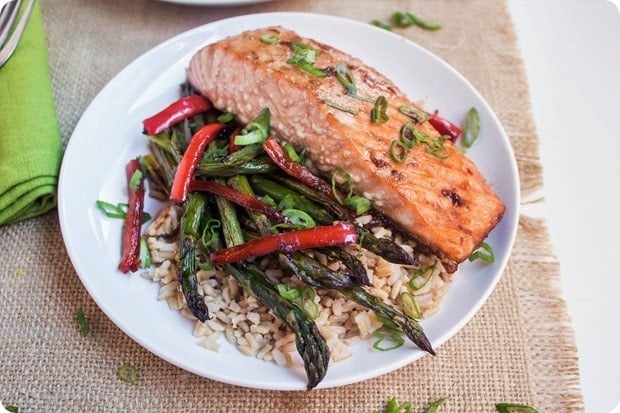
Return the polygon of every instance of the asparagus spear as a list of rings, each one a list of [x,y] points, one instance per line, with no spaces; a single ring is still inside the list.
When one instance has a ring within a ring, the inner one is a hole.
[[[330,355],[328,346],[318,330],[316,324],[309,319],[305,312],[294,305],[289,301],[281,297],[272,285],[267,282],[264,275],[256,267],[239,264],[225,264],[225,269],[236,278],[241,286],[264,303],[295,332],[297,349],[303,360],[308,382],[307,388],[312,389],[323,379],[327,371]],[[222,228],[226,244],[229,248],[244,242],[243,237],[234,205],[221,197],[216,197],[216,202],[222,222]]]
[[[235,166],[222,163],[201,163],[198,167],[196,174],[199,177],[229,177],[241,174],[262,174],[271,172],[276,170],[277,168],[269,159],[263,156],[261,156],[256,158]]]
[[[421,349],[428,352],[433,355],[436,354],[424,332],[422,327],[417,320],[407,316],[383,302],[366,290],[362,288],[353,288],[341,291],[344,296],[367,308],[371,309],[384,320],[392,323],[397,327],[401,329],[409,339],[417,345]]]
[[[278,253],[278,258],[281,264],[285,265],[293,271],[303,282],[314,287],[324,289],[340,289],[363,285],[367,285],[369,282],[366,271],[360,261],[361,270],[363,275],[358,274],[352,275],[343,271],[335,271],[331,270],[303,252],[298,251],[291,254]],[[265,214],[253,211],[248,211],[251,218],[261,234],[266,235],[270,234],[271,223]],[[254,196],[253,190],[246,176],[240,175],[229,179],[230,186],[247,195]],[[355,258],[338,248],[341,252],[328,253],[332,248],[325,248],[324,251],[334,257],[351,258],[350,262],[353,263]]]
[[[181,229],[179,237],[180,253],[180,258],[177,265],[177,273],[181,288],[189,308],[193,315],[203,322],[210,318],[208,308],[205,303],[204,299],[199,293],[197,289],[197,255],[199,251],[198,241],[199,237],[198,231],[205,208],[205,201],[201,194],[191,193],[185,202],[184,213],[181,220]]]

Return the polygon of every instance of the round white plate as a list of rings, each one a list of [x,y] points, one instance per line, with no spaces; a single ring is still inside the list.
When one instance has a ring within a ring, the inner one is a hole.
[[[141,56],[112,79],[95,98],[83,115],[75,129],[65,153],[59,184],[59,213],[61,229],[69,256],[84,286],[106,315],[127,334],[143,346],[167,361],[202,376],[232,384],[264,389],[301,390],[307,388],[303,368],[284,368],[242,354],[222,339],[221,351],[215,353],[200,347],[192,333],[192,324],[157,298],[158,285],[135,274],[128,276],[117,271],[121,233],[121,221],[104,217],[95,207],[95,201],[121,202],[125,197],[124,166],[130,158],[147,153],[147,142],[142,133],[141,120],[176,100],[190,57],[202,46],[245,30],[286,22],[288,28],[346,51],[378,69],[396,82],[414,101],[423,100],[429,110],[439,109],[446,118],[460,121],[469,108],[476,107],[480,114],[482,129],[477,142],[468,152],[507,206],[505,217],[487,239],[495,252],[495,264],[464,263],[443,302],[440,312],[422,323],[431,342],[437,348],[460,329],[475,314],[494,288],[508,259],[516,234],[519,199],[519,187],[516,163],[507,137],[494,113],[477,91],[456,71],[431,53],[397,35],[368,24],[331,16],[299,13],[267,13],[237,17],[205,25],[174,37]],[[398,349],[387,352],[373,351],[370,341],[357,344],[350,359],[333,364],[319,387],[340,386],[384,374],[412,362],[425,354],[410,343]],[[158,205],[147,199],[146,211],[156,213]],[[436,357],[442,358],[440,347]]]

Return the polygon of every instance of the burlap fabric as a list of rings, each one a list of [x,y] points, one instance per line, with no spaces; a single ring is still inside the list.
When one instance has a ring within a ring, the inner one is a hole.
[[[583,409],[572,329],[558,288],[559,266],[549,245],[544,220],[522,216],[516,244],[508,267],[488,302],[466,327],[439,349],[438,357],[428,357],[384,376],[341,388],[304,392],[258,391],[226,385],[190,374],[156,357],[130,339],[99,310],[81,284],[64,249],[56,214],[51,214],[0,229],[0,397],[6,403],[20,406],[20,412],[72,411],[81,412],[107,411],[368,412],[383,407],[390,397],[411,401],[420,408],[438,397],[450,396],[440,412],[492,412],[496,402],[509,401],[534,405],[542,412],[575,412]],[[535,130],[530,112],[527,85],[512,25],[504,2],[476,1],[459,2],[435,1],[284,0],[233,8],[189,7],[148,0],[42,0],[54,92],[65,146],[76,123],[95,94],[124,66],[156,44],[189,28],[229,16],[274,10],[295,10],[339,15],[362,21],[388,17],[394,10],[411,10],[443,24],[442,30],[431,32],[413,28],[401,33],[437,54],[462,72],[489,102],[499,116],[511,140],[519,166],[524,204],[538,201],[542,182]],[[116,370],[126,362],[137,366],[140,375],[137,383],[131,386],[116,379]],[[82,338],[75,317],[77,308],[82,307],[91,325],[91,335]]]

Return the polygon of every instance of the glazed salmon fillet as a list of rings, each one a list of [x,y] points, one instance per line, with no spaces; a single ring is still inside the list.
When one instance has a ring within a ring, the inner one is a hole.
[[[306,149],[312,162],[321,173],[327,174],[339,167],[352,176],[355,191],[370,199],[374,206],[446,263],[461,263],[476,249],[502,218],[505,206],[473,163],[448,140],[443,143],[440,153],[429,150],[430,145],[417,143],[402,162],[394,160],[390,150],[393,141],[399,137],[404,124],[410,122],[423,136],[436,141],[441,135],[424,119],[416,122],[399,110],[401,106],[415,107],[413,103],[386,77],[352,56],[281,27],[270,27],[240,34],[206,46],[192,57],[187,75],[191,84],[214,103],[215,108],[235,113],[241,122],[249,122],[264,108],[270,109],[272,133],[279,139]],[[326,76],[318,77],[287,61],[293,56],[293,45],[298,43],[309,45],[318,52],[313,67],[322,69]],[[387,99],[386,122],[378,122],[371,119],[374,102],[380,95]],[[357,91],[349,94],[335,73],[344,66],[349,69]],[[261,41],[262,35],[278,36],[275,44]]]

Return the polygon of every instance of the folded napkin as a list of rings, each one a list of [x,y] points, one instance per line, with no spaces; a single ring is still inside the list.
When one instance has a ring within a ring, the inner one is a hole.
[[[44,213],[55,207],[58,174],[61,157],[61,141],[50,82],[41,12],[37,1],[24,34],[14,54],[4,66],[0,68],[0,226],[30,218]]]

